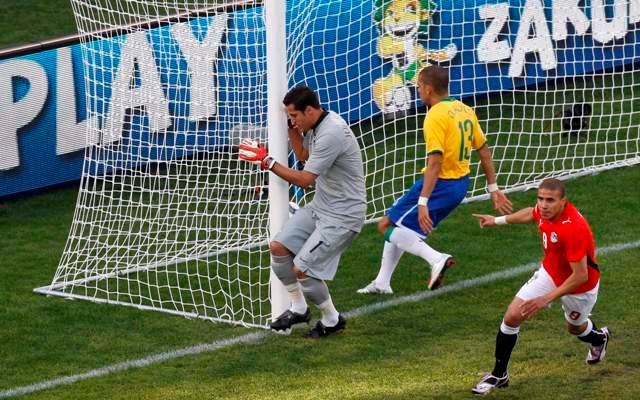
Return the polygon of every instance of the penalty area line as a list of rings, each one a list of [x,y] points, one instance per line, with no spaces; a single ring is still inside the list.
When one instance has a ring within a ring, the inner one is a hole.
[[[267,331],[261,331],[230,338],[193,346],[168,352],[160,353],[136,360],[131,360],[92,370],[81,374],[71,375],[11,389],[0,391],[0,399],[7,398],[40,391],[56,387],[103,376],[135,368],[140,368],[183,357],[211,352],[241,344],[255,344],[272,334]],[[539,267],[540,262],[532,262],[501,271],[458,282],[442,287],[435,291],[421,291],[416,293],[362,306],[344,313],[346,318],[354,318],[370,314],[391,307],[420,301],[457,291],[495,281],[508,279],[528,271],[532,271]],[[603,255],[640,247],[640,241],[633,241],[600,248],[596,254]]]

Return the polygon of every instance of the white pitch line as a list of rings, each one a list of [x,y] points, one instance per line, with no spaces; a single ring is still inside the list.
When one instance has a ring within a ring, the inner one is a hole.
[[[485,275],[479,277],[457,282],[440,288],[434,291],[423,291],[381,302],[362,306],[345,313],[345,317],[357,317],[390,307],[408,303],[415,302],[442,295],[448,293],[494,281],[507,279],[528,271],[532,271],[536,269],[540,266],[540,262],[538,261]],[[599,249],[595,252],[599,255],[640,247],[640,241],[636,241],[613,245]]]
[[[67,376],[11,389],[0,391],[0,399],[12,397],[35,392],[63,385],[67,385],[77,382],[135,368],[139,368],[187,356],[210,352],[240,344],[254,344],[270,335],[269,331],[261,331],[221,340],[206,344],[202,344],[173,351],[156,354],[141,359],[128,361],[89,371],[85,373]],[[539,267],[540,262],[533,262],[505,270],[458,282],[442,287],[435,291],[423,291],[381,302],[362,306],[344,313],[345,317],[350,318],[358,317],[391,307],[423,300],[490,282],[507,279],[519,275],[524,272],[531,271]],[[634,241],[625,243],[613,245],[599,249],[598,254],[606,254],[640,247],[640,241]]]
[[[251,333],[236,337],[217,341],[207,344],[201,344],[190,347],[149,356],[141,359],[122,362],[105,367],[92,370],[85,373],[67,376],[37,383],[0,392],[0,399],[31,393],[63,385],[66,385],[81,381],[135,368],[139,368],[190,355],[194,355],[206,352],[211,352],[238,344],[249,344],[254,343],[266,337],[269,333],[267,330],[255,333]]]

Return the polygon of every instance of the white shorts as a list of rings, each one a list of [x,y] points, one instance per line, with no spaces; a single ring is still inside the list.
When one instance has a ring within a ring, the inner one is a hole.
[[[565,295],[560,298],[564,312],[564,317],[568,323],[578,326],[584,324],[587,320],[597,300],[599,286],[599,282],[594,288],[587,292],[576,294],[571,294]],[[550,276],[545,269],[541,266],[528,281],[521,288],[515,296],[526,301],[549,293],[557,287]]]

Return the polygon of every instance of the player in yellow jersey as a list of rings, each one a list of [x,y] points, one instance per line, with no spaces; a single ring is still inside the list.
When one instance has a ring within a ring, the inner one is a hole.
[[[418,88],[421,99],[429,109],[424,122],[424,133],[427,149],[427,166],[422,170],[423,175],[404,195],[395,202],[378,224],[378,231],[386,237],[380,269],[377,278],[357,293],[393,294],[390,284],[391,277],[402,254],[408,252],[424,259],[429,263],[431,270],[428,286],[432,291],[440,286],[446,269],[454,265],[455,261],[451,255],[437,251],[428,245],[423,239],[448,215],[459,205],[467,193],[469,182],[471,149],[477,150],[488,184],[487,188],[491,195],[494,207],[502,214],[509,214],[512,210],[512,204],[498,188],[492,157],[484,134],[473,109],[458,100],[449,97],[449,81],[447,69],[433,65],[421,70],[418,80]]]

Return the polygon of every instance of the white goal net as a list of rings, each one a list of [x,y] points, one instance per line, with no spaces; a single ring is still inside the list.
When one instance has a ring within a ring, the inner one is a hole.
[[[52,283],[36,292],[130,306],[263,328],[270,318],[269,261],[268,174],[237,160],[237,142],[246,135],[267,142],[267,54],[264,7],[261,1],[149,0],[72,0],[82,44],[90,130],[80,193],[67,245]],[[340,114],[352,124],[361,145],[366,171],[369,221],[376,220],[417,177],[426,160],[421,128],[424,112],[414,87],[418,70],[432,63],[449,67],[452,95],[475,107],[494,154],[501,188],[521,191],[550,176],[565,178],[640,162],[640,0],[591,0],[587,6],[577,0],[514,0],[490,3],[483,0],[290,0],[286,2],[286,74],[289,87],[304,83],[317,90],[323,106]],[[467,201],[483,197],[485,184],[475,156],[472,160],[472,184]],[[304,205],[314,194],[291,187],[291,200]]]

